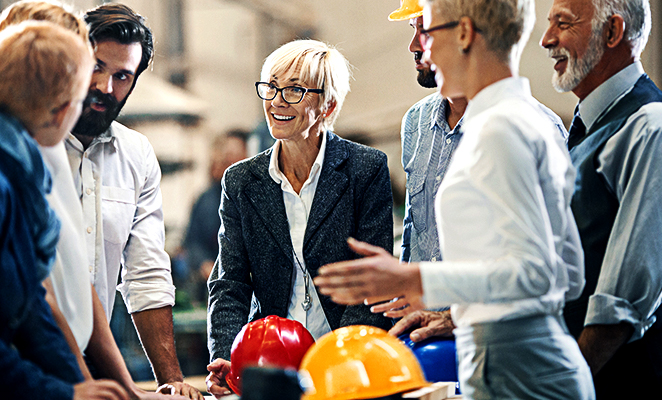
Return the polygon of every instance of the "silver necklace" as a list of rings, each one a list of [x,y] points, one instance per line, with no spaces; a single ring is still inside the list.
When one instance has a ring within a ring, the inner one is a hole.
[[[312,304],[311,297],[309,291],[309,281],[310,277],[306,269],[303,267],[296,254],[293,250],[294,257],[297,264],[299,268],[303,274],[305,289],[305,293],[304,300],[301,304],[302,308],[306,312],[311,308]]]

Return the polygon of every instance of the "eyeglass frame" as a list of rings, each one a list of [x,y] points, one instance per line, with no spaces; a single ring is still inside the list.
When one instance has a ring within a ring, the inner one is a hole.
[[[256,91],[259,98],[266,101],[271,101],[277,97],[279,92],[281,93],[281,97],[286,103],[291,104],[296,104],[300,103],[308,92],[320,94],[324,93],[324,89],[311,89],[298,86],[288,86],[280,88],[269,82],[255,82]],[[303,92],[300,99],[296,102],[291,102],[285,99],[282,92],[286,89],[295,89],[302,90]],[[262,85],[267,85],[272,88],[276,90],[274,96],[270,98],[265,98],[260,95],[259,86]]]
[[[457,27],[460,23],[459,19],[458,21],[453,21],[435,26],[427,29],[422,29],[419,33],[419,43],[424,47],[430,37],[429,33],[434,31],[446,29],[451,29]],[[478,33],[482,33],[482,30],[478,28],[474,25],[474,30]],[[421,38],[425,38],[425,42],[423,39]]]

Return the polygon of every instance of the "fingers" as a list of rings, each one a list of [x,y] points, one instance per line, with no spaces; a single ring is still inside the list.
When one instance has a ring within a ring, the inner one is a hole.
[[[397,322],[389,332],[390,335],[398,336],[416,327],[409,335],[410,339],[414,342],[419,342],[433,336],[448,337],[452,336],[452,332],[455,327],[450,316],[450,311],[420,311],[420,310],[407,315]]]
[[[318,278],[325,278],[325,282],[336,285],[339,283],[344,284],[351,283],[357,278],[374,268],[375,260],[371,257],[338,262],[324,265],[318,271]]]
[[[429,326],[427,327],[423,327],[413,330],[410,335],[410,339],[414,342],[419,342],[433,336],[446,337],[453,332],[448,330],[441,326]]]
[[[129,396],[125,389],[116,382],[114,381],[104,379],[102,380],[84,381],[84,382],[74,385],[74,400],[129,400]]]
[[[208,392],[218,398],[232,393],[226,385],[228,384],[225,381],[224,376],[211,372],[206,378],[207,393]]]
[[[174,395],[176,390],[174,386],[169,384],[163,384],[157,388],[156,392],[159,393],[167,395]]]
[[[374,313],[385,313],[390,311],[401,310],[409,306],[408,300],[403,296],[392,299],[392,300],[382,303],[373,305],[370,310]],[[372,302],[368,304],[375,304]]]
[[[360,255],[365,256],[371,256],[385,253],[384,249],[380,247],[369,244],[365,242],[361,242],[351,237],[347,241],[349,246],[351,250]]]
[[[398,309],[394,309],[384,312],[383,315],[388,318],[397,319],[403,318],[404,317],[414,311],[411,307],[407,307]]]
[[[204,398],[200,392],[195,388],[187,383],[183,382],[173,382],[162,385],[159,389],[166,390],[164,391],[160,391],[157,389],[160,393],[175,395],[180,395],[186,398],[194,400],[204,400]],[[169,390],[169,393],[166,392]]]
[[[421,312],[415,312],[405,316],[401,319],[390,329],[388,333],[394,336],[399,336],[415,327],[419,327],[423,320]]]
[[[328,288],[320,287],[319,292],[330,297],[332,301],[338,304],[347,305],[354,305],[363,304],[364,300],[367,296],[368,292],[365,291],[358,287],[352,288]]]
[[[214,397],[219,398],[228,395],[232,393],[229,388],[210,382],[212,381],[207,381],[207,392],[213,395]]]
[[[210,372],[222,373],[224,370],[228,370],[224,373],[228,373],[230,369],[230,362],[226,360],[219,358],[218,358],[214,360],[209,364],[208,363],[207,370]]]

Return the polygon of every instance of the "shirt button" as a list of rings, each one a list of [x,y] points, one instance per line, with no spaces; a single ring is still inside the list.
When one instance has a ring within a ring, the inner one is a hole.
[[[452,140],[449,138],[447,138],[446,141],[447,144],[450,144]]]
[[[436,176],[435,180],[438,181],[442,180],[441,179],[441,176]]]
[[[86,194],[89,195],[92,193],[92,190],[89,188],[86,189]]]
[[[431,260],[432,262],[436,262],[437,261],[436,257],[432,257]]]
[[[93,267],[91,264],[89,267],[89,272],[93,272]]]
[[[93,229],[91,226],[87,228],[87,233],[92,233]]]

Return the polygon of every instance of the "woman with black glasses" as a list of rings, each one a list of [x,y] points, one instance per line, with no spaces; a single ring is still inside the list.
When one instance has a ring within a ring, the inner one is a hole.
[[[267,124],[276,142],[273,147],[228,169],[222,181],[221,226],[219,233],[219,255],[208,282],[210,295],[208,312],[210,363],[207,381],[209,392],[217,396],[227,393],[225,375],[230,369],[230,349],[236,335],[246,323],[272,314],[300,321],[317,338],[341,326],[367,324],[388,328],[391,324],[388,319],[371,313],[367,305],[342,306],[317,293],[312,283],[319,267],[330,262],[357,258],[345,242],[350,237],[359,238],[392,253],[393,242],[392,197],[386,156],[380,151],[342,139],[331,132],[349,88],[349,62],[335,49],[315,40],[298,40],[283,45],[266,59],[256,90],[262,100]]]

